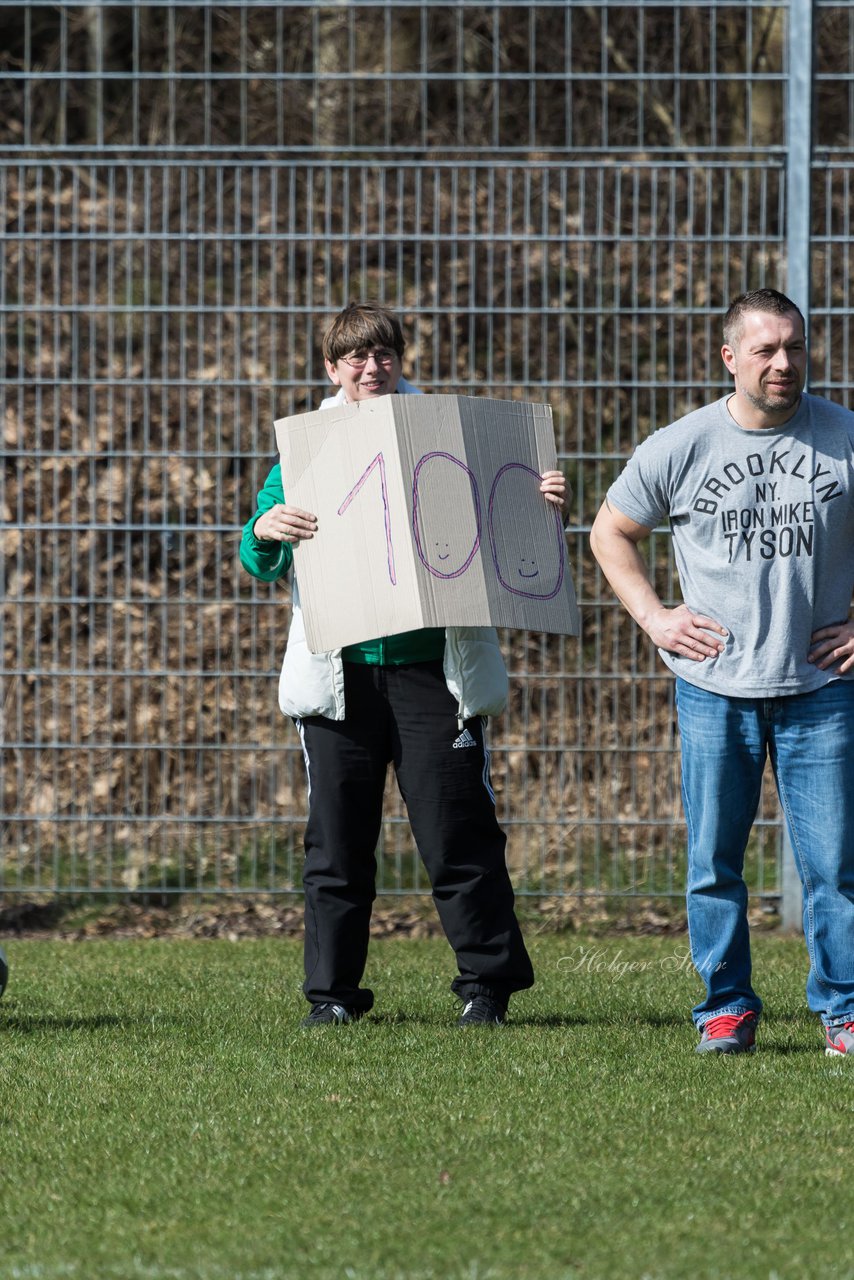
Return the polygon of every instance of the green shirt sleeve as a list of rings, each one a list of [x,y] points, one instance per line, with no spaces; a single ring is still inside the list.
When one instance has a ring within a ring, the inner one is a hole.
[[[253,576],[263,581],[271,582],[286,576],[293,562],[293,549],[289,543],[260,540],[255,536],[254,525],[259,516],[277,504],[281,504],[285,501],[283,489],[280,463],[273,466],[258,496],[256,510],[244,527],[239,550],[241,564]]]

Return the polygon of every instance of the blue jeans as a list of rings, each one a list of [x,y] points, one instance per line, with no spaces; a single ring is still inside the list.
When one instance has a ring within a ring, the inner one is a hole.
[[[698,1029],[713,1016],[762,1009],[752,985],[746,887],[743,878],[744,853],[757,810],[764,763],[769,755],[803,888],[805,936],[811,965],[806,989],[809,1007],[829,1026],[854,1020],[854,681],[837,680],[811,693],[773,698],[738,698],[711,693],[677,678],[676,694],[682,751],[682,794],[688,830],[688,921],[693,963],[707,985],[706,999],[692,1011]]]

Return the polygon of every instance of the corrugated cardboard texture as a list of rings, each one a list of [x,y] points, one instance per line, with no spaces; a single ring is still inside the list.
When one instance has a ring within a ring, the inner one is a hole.
[[[319,519],[316,536],[294,548],[309,647],[317,652],[421,627],[448,625],[484,625],[576,635],[580,626],[559,512],[539,492],[539,474],[557,466],[550,406],[461,396],[392,396],[279,420],[276,424],[286,502],[310,511]]]

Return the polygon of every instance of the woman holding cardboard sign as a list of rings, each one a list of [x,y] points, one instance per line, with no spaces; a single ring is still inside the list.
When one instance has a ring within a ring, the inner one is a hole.
[[[505,862],[505,837],[497,821],[484,736],[485,717],[503,712],[507,691],[506,672],[494,629],[470,627],[427,628],[373,639],[329,653],[312,654],[306,645],[297,583],[294,578],[292,622],[279,687],[281,709],[295,721],[303,746],[309,780],[309,814],[305,837],[305,994],[312,1007],[303,1026],[350,1023],[373,1007],[373,993],[361,984],[366,963],[385,781],[389,761],[393,765],[419,851],[428,872],[441,921],[459,966],[451,989],[463,1002],[459,1026],[503,1024],[510,995],[533,984],[533,972],[514,911],[514,897]],[[320,408],[392,394],[421,394],[400,376],[405,343],[398,319],[375,304],[353,304],[334,318],[323,338],[326,372],[338,390]],[[248,572],[267,582],[283,578],[293,569],[293,545],[322,534],[314,514],[286,504],[280,466],[274,466],[259,496],[257,511],[244,528],[240,558]],[[564,506],[565,478],[557,471],[543,475],[541,489],[547,501]]]

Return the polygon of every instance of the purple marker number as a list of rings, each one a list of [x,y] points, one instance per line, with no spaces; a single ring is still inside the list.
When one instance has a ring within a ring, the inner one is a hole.
[[[430,574],[438,578],[448,580],[459,577],[467,570],[479,548],[481,539],[481,509],[477,483],[471,470],[461,461],[447,452],[435,451],[422,456],[415,467],[413,479],[412,527],[419,558]],[[447,570],[431,565],[426,550],[428,540],[424,530],[425,519],[423,510],[424,504],[419,486],[422,480],[422,470],[426,464],[442,459],[461,469],[468,476],[474,511],[475,531],[472,545],[465,559],[459,564],[454,564],[462,553],[450,557],[450,544],[446,544],[449,551],[448,556],[440,556],[441,559],[452,558]]]
[[[387,486],[384,457],[380,452],[371,462],[346,497],[344,501],[338,509],[338,516],[343,515],[355,497],[360,491],[375,467],[379,469],[384,518],[389,578],[392,585],[396,585],[396,577]]]
[[[521,559],[512,546],[504,547],[498,536],[496,507],[499,487],[505,477],[508,481],[513,472],[529,475],[539,485],[541,478],[538,472],[521,463],[509,463],[501,467],[494,479],[488,502],[488,528],[490,545],[497,577],[501,585],[512,594],[533,599],[549,600],[557,595],[562,585],[565,568],[565,547],[562,523],[557,508],[551,508],[546,514],[555,531],[556,543],[555,550],[556,558],[550,558],[550,564],[543,566],[543,576],[539,583],[534,580],[540,578],[540,571],[535,561]],[[527,581],[529,585],[522,586],[511,576],[510,557],[514,560],[517,575],[520,580]],[[522,569],[521,565],[528,563],[534,567],[534,573]],[[511,517],[514,513],[512,509],[509,513]]]

